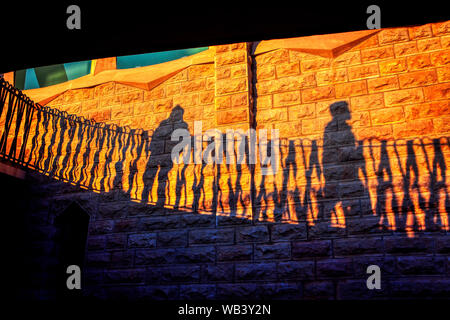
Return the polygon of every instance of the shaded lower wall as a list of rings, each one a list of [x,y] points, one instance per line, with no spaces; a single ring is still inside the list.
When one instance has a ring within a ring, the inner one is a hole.
[[[319,229],[304,222],[296,224],[273,223],[171,210],[131,202],[122,191],[101,194],[81,190],[62,182],[57,182],[39,174],[30,172],[23,184],[29,191],[28,196],[23,198],[22,206],[27,218],[21,222],[25,229],[17,227],[17,231],[26,230],[28,247],[27,251],[15,252],[22,258],[23,281],[18,285],[16,298],[54,299],[59,297],[55,275],[58,266],[55,218],[75,202],[90,215],[85,264],[83,268],[82,297],[106,299],[248,299],[255,298],[278,299],[357,299],[380,298],[450,298],[450,237],[440,230],[419,233],[414,237],[408,237],[407,232],[393,231],[379,227],[379,219],[358,213],[346,229],[321,224]],[[368,290],[366,286],[366,267],[373,264],[379,265],[382,272],[382,290]],[[108,214],[111,218],[103,219],[102,214]],[[20,249],[15,241],[13,249]]]

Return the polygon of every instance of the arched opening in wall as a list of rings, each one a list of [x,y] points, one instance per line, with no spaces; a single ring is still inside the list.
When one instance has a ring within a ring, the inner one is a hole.
[[[89,221],[89,216],[77,203],[72,203],[63,213],[56,217],[55,222],[55,226],[57,230],[56,235],[56,254],[58,263],[56,280],[57,298],[62,299],[68,298],[81,297],[81,292],[84,284],[81,281],[81,290],[75,289],[69,289],[67,285],[67,280],[73,273],[67,274],[67,268],[72,265],[78,266],[81,270],[80,282],[83,278],[84,264]]]

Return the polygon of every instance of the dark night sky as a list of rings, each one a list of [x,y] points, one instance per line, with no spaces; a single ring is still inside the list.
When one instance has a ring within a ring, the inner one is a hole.
[[[210,1],[203,5],[193,2],[180,4],[175,1],[117,1],[101,2],[72,0],[46,4],[40,1],[30,4],[17,1],[1,4],[2,20],[2,50],[0,62],[0,72],[7,72],[24,68],[113,56],[196,47],[229,43],[352,31],[366,29],[367,14],[366,9],[369,4],[376,4],[381,7],[381,27],[407,26],[448,20],[449,16],[443,8],[443,2],[433,1],[422,2],[400,1],[359,1],[354,4],[350,2],[292,1]],[[81,30],[67,30],[66,25],[67,16],[66,8],[71,4],[78,4],[81,9]]]

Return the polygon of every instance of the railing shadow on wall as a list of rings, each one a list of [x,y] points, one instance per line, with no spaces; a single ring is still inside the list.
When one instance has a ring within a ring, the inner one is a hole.
[[[177,128],[189,129],[183,118],[183,107],[176,106],[169,117],[161,122],[155,130],[132,129],[111,124],[99,123],[34,103],[19,90],[0,78],[0,158],[34,170],[51,177],[94,192],[105,193],[120,189],[129,200],[153,207],[243,217],[250,217],[255,221],[295,223],[306,222],[311,226],[323,221],[336,228],[346,228],[348,219],[372,215],[378,217],[380,229],[405,232],[410,236],[430,230],[449,231],[450,198],[447,183],[448,173],[446,159],[450,153],[450,137],[421,138],[406,140],[388,140],[368,139],[356,141],[350,126],[346,122],[351,116],[345,101],[330,105],[331,118],[324,131],[322,140],[280,138],[279,169],[274,175],[261,175],[261,164],[248,164],[248,159],[242,164],[173,163],[170,152],[177,142],[171,141],[172,132]]]

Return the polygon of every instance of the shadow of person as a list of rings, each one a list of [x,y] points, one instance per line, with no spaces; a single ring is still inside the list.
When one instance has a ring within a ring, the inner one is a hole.
[[[351,128],[347,121],[351,119],[351,114],[347,102],[343,101],[339,101],[330,105],[330,112],[333,118],[326,126],[324,132],[323,150],[322,159],[323,173],[325,181],[323,195],[327,202],[324,208],[324,218],[330,218],[333,226],[345,228],[345,220],[346,216],[360,214],[359,200],[353,200],[353,198],[360,197],[368,197],[368,192],[359,178],[359,169],[365,178],[367,176],[361,141],[357,142]]]
[[[154,131],[148,148],[150,153],[143,177],[142,203],[146,203],[149,201],[156,203],[156,206],[164,206],[166,202],[166,189],[169,182],[168,175],[173,166],[173,163],[171,157],[171,147],[173,143],[171,140],[171,136],[174,130],[179,129],[188,129],[188,125],[183,119],[184,109],[177,105],[177,106],[173,108],[169,117],[161,122],[158,127]],[[158,174],[157,199],[152,199],[152,189]]]

